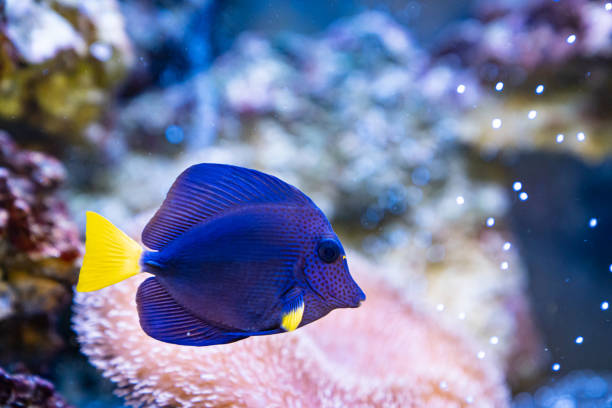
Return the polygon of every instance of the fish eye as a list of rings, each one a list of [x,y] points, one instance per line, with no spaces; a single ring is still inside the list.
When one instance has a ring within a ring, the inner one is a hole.
[[[335,261],[340,255],[340,248],[338,244],[335,240],[331,239],[324,239],[319,242],[316,250],[319,257],[322,260],[327,263],[331,263]]]

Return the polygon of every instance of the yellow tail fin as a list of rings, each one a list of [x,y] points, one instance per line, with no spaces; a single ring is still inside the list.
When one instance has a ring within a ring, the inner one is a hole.
[[[95,212],[87,212],[86,237],[85,253],[76,290],[80,292],[94,291],[114,284],[133,276],[140,272],[139,262],[142,252],[142,247],[135,241],[129,237],[105,218]]]

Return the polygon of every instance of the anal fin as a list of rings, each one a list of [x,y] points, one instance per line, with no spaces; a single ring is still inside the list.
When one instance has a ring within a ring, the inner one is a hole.
[[[152,277],[144,281],[139,287],[136,298],[141,327],[149,336],[164,342],[182,345],[197,346],[204,346],[230,343],[249,337],[236,333],[229,333],[220,328],[215,327],[197,317],[177,303],[163,287],[156,278]]]
[[[299,293],[286,299],[285,300],[283,305],[282,314],[281,326],[284,330],[288,331],[292,331],[298,328],[302,320],[304,309],[304,302],[302,294]]]

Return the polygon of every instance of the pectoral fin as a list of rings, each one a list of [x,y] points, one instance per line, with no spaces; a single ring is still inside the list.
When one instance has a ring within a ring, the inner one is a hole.
[[[302,320],[304,309],[304,302],[303,297],[301,293],[298,294],[287,299],[286,300],[283,307],[282,316],[281,326],[284,330],[288,331],[292,331],[296,329],[300,324]]]

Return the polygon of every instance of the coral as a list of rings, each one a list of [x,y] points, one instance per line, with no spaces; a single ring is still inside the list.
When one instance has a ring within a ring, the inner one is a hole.
[[[517,81],[520,76],[519,69],[530,72],[542,69],[553,71],[564,70],[563,66],[574,59],[585,58],[612,57],[612,45],[608,39],[612,30],[612,19],[602,3],[597,3],[586,0],[570,0],[563,4],[542,0],[527,2],[502,1],[498,2],[480,2],[479,15],[477,19],[464,21],[451,28],[435,53],[439,58],[451,55],[458,57],[463,65],[474,68],[482,80],[490,82],[499,77]],[[574,41],[566,41],[571,34],[576,36]]]
[[[209,125],[216,121],[215,99],[211,81],[206,75],[199,75],[186,82],[172,85],[160,90],[156,89],[143,93],[132,99],[117,112],[117,128],[119,132],[133,149],[167,154],[182,150],[182,141],[191,142],[200,146],[205,145],[214,139],[214,126]],[[174,130],[175,141],[170,135]],[[180,123],[183,127],[175,126]]]
[[[434,59],[435,63],[444,65],[464,82],[466,77],[471,78],[465,94],[457,97],[455,90],[459,82],[455,79],[447,84],[447,92],[462,105],[465,98],[466,115],[458,130],[461,140],[474,145],[489,153],[505,149],[566,151],[590,160],[601,160],[612,151],[612,144],[608,136],[611,123],[609,114],[611,81],[612,46],[609,39],[612,34],[612,13],[606,10],[604,4],[585,0],[573,0],[563,3],[540,0],[527,2],[508,2],[482,3],[480,19],[463,22],[450,30],[446,40],[441,43]],[[495,117],[501,119],[501,127],[494,128],[490,125]],[[503,90],[495,91],[494,87],[497,82],[504,83]]]
[[[78,140],[83,136],[88,125],[99,117],[110,98],[112,89],[122,77],[132,58],[129,44],[123,30],[123,21],[115,0],[88,0],[79,2],[68,0],[9,0],[4,3],[0,20],[0,112],[0,120],[6,123]]]
[[[385,258],[385,268],[388,278],[412,296],[423,299],[432,311],[436,310],[440,319],[447,319],[464,326],[466,330],[476,336],[483,358],[493,359],[497,365],[503,367],[510,382],[515,383],[533,376],[543,362],[542,346],[530,312],[525,294],[527,286],[525,268],[515,247],[505,239],[509,235],[490,230],[485,230],[476,235],[460,228],[438,231],[433,237],[419,237],[407,241],[393,249]],[[425,248],[422,239],[432,239],[432,246]]]
[[[574,371],[561,378],[550,379],[548,384],[538,389],[533,395],[526,393],[521,393],[515,397],[512,406],[515,408],[543,408],[564,407],[587,408],[604,408],[609,407],[612,400],[612,376],[608,373],[599,373],[588,371]]]
[[[26,375],[22,374],[10,375],[0,367],[0,406],[8,408],[69,408],[69,405],[57,393],[51,383],[36,376]]]
[[[135,66],[128,85],[132,92],[153,84],[165,87],[184,80],[208,67],[212,56],[211,42],[214,30],[220,28],[217,20],[218,10],[224,2],[212,0],[199,0],[168,2],[153,2],[145,0],[130,0],[121,2],[121,12],[130,23],[126,28],[140,62]]]
[[[57,192],[65,177],[63,166],[53,158],[41,153],[19,149],[6,133],[0,132],[0,327],[0,358],[4,358],[16,349],[44,354],[56,347],[59,340],[52,330],[54,316],[65,307],[70,300],[70,286],[74,283],[76,275],[76,265],[80,257],[81,247],[78,230],[69,218],[66,207]]]
[[[459,218],[478,219],[483,212],[492,215],[504,213],[505,203],[500,191],[494,184],[473,183],[467,179],[463,158],[451,152],[456,146],[456,115],[444,106],[434,109],[438,102],[422,92],[420,80],[426,57],[414,44],[404,29],[380,13],[367,13],[334,26],[324,37],[315,40],[289,35],[275,42],[252,36],[245,36],[212,67],[210,75],[200,76],[183,85],[143,95],[121,110],[118,129],[128,141],[142,140],[136,144],[169,148],[172,142],[189,151],[177,160],[177,169],[196,158],[223,150],[233,152],[233,162],[265,169],[305,188],[326,211],[338,220],[353,220],[357,217],[369,230],[402,216],[412,225],[434,228]],[[461,208],[439,198],[469,189],[473,197]],[[218,117],[208,113],[211,108],[202,105],[210,104],[211,82],[218,88]],[[427,210],[430,197],[451,210],[435,216]],[[205,125],[219,132],[219,138],[212,149],[200,148],[211,142]],[[166,137],[170,127],[182,136],[170,143]]]
[[[321,320],[295,332],[271,336],[253,337],[233,344],[200,348],[178,346],[159,342],[146,336],[139,326],[134,297],[142,275],[97,292],[77,294],[73,323],[83,351],[104,374],[117,384],[117,392],[132,406],[148,405],[193,407],[198,406],[220,407],[225,406],[271,407],[278,406],[360,406],[447,407],[451,406],[506,407],[508,396],[501,371],[487,360],[479,360],[474,343],[462,335],[460,328],[449,328],[405,298],[387,284],[369,275],[370,266],[354,253],[350,258],[352,272],[369,297],[361,308],[335,311]]]

